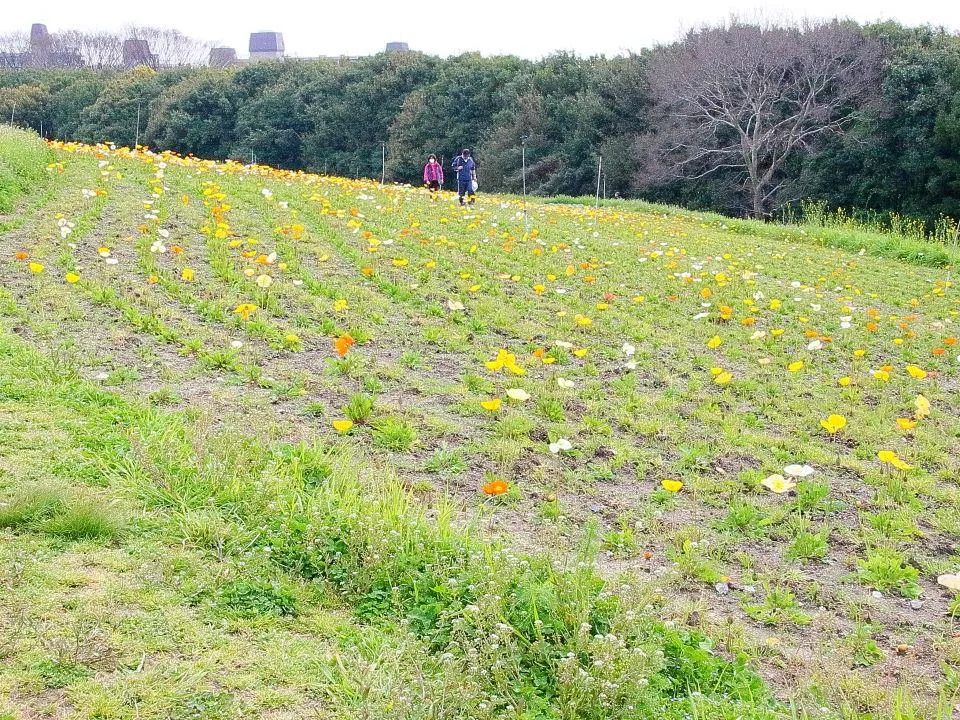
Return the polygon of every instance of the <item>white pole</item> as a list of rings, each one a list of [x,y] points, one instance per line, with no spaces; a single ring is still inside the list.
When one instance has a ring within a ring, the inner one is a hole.
[[[525,232],[529,237],[529,221],[527,207],[527,196],[525,172],[525,137],[521,137],[522,159],[522,172],[523,194],[523,209],[525,225]]]
[[[381,187],[383,187],[385,183],[385,151],[386,143],[382,141],[382,168],[381,183]]]
[[[138,100],[137,113],[136,126],[135,141],[134,152],[139,144],[139,127],[141,111],[141,104]]]
[[[14,117],[16,106],[16,102],[14,102],[12,106],[11,113],[11,117],[10,122],[11,126],[13,125],[14,121]]]
[[[600,155],[598,165],[597,185],[596,196],[596,209],[599,210],[600,202],[600,190],[601,186],[602,166],[602,157]]]
[[[960,220],[958,220],[953,242],[953,253],[955,259],[958,247],[958,242],[960,242]],[[947,274],[947,282],[952,283],[952,271],[955,260],[951,259],[952,261],[949,267],[950,267]]]

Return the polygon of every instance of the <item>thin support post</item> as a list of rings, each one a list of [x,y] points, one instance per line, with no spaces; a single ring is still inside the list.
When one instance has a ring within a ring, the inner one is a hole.
[[[136,127],[135,136],[134,150],[135,152],[139,144],[139,127],[141,115],[141,104],[138,100],[137,110]]]
[[[385,183],[385,153],[386,143],[382,141],[382,167],[381,182],[380,184],[382,188]]]
[[[599,157],[597,176],[596,203],[596,209],[599,210],[600,202],[601,179],[602,177],[602,156]]]
[[[526,138],[522,136],[521,141],[522,163],[522,177],[523,199],[523,209],[525,229],[525,234],[529,237],[529,221],[527,205],[526,171],[525,160],[525,142]]]
[[[11,127],[14,123],[14,121],[16,106],[16,102],[14,102],[11,109],[11,114],[10,123]]]

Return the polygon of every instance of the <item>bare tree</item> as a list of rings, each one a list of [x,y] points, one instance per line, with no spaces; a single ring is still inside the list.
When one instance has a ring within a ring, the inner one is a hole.
[[[212,43],[189,37],[172,28],[141,27],[131,26],[124,31],[127,37],[148,41],[151,52],[156,55],[160,66],[202,65],[207,63]]]
[[[96,69],[113,68],[122,66],[122,38],[114,33],[104,32],[87,33],[76,31],[69,31],[56,34],[56,42],[65,47],[75,48],[79,53],[85,66]]]
[[[22,67],[24,56],[30,52],[30,38],[29,33],[15,32],[2,35],[0,35],[0,68]]]
[[[660,109],[656,132],[645,139],[648,162],[648,182],[676,178],[696,179],[726,173],[742,182],[746,209],[755,217],[768,216],[781,200],[780,194],[787,180],[786,165],[827,137],[844,131],[855,119],[867,100],[877,95],[880,48],[856,28],[838,22],[782,28],[735,22],[726,27],[690,31],[680,42],[657,51],[651,61],[650,80],[652,96]]]

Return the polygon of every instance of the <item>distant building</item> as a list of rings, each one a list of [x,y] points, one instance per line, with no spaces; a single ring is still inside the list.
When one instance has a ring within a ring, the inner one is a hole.
[[[263,59],[280,58],[284,57],[285,50],[282,33],[276,32],[255,32],[250,34],[249,47],[249,56],[251,60]]]
[[[67,69],[83,67],[83,60],[77,48],[55,44],[45,25],[41,23],[32,24],[30,35],[29,46],[22,52],[0,52],[0,67],[17,68],[60,68]]]
[[[37,54],[49,54],[51,50],[51,39],[46,25],[41,23],[36,23],[31,26],[30,39],[30,44],[31,52]]]
[[[386,52],[409,52],[409,47],[408,43],[404,42],[388,42],[386,45]]]
[[[210,67],[224,67],[237,64],[238,60],[236,49],[231,47],[215,47],[210,49],[209,60]]]
[[[124,68],[133,68],[139,66],[145,66],[156,70],[159,66],[158,55],[151,53],[148,41],[138,38],[128,38],[123,42],[122,49],[122,60]]]

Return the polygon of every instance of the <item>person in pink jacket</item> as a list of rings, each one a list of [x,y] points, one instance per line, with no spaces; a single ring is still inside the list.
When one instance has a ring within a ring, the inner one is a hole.
[[[442,165],[437,160],[436,155],[430,154],[423,170],[423,175],[424,183],[434,195],[441,189],[444,179]]]

